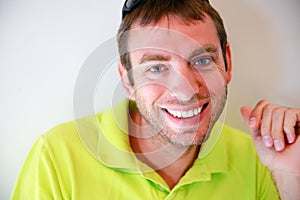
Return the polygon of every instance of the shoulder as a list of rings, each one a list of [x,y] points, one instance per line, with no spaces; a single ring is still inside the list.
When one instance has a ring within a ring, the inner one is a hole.
[[[87,150],[82,140],[82,134],[79,132],[86,132],[90,134],[92,132],[91,129],[95,129],[95,121],[90,119],[97,117],[97,115],[92,115],[94,116],[85,117],[81,119],[69,121],[55,126],[40,136],[38,140],[39,145],[50,154],[51,154],[58,159],[64,156],[75,156],[72,154],[86,154]]]
[[[48,131],[41,135],[41,137],[46,141],[44,142],[53,143],[60,143],[68,141],[74,142],[74,140],[80,139],[79,136],[79,132],[82,131],[90,131],[97,128],[99,121],[101,118],[102,113],[101,113],[89,116],[79,119],[77,119],[57,125],[50,129]]]
[[[232,126],[224,125],[221,138],[222,139],[228,144],[233,145],[235,148],[236,146],[240,147],[244,146],[249,147],[253,147],[252,138],[251,140],[251,135],[242,131],[231,127]]]
[[[77,135],[76,124],[74,121],[70,121],[70,122],[63,123],[56,126],[55,126],[43,134],[42,134],[38,140],[39,141],[46,147],[51,149],[62,148],[67,144],[72,142],[76,141],[78,136]]]
[[[76,131],[76,125],[75,121],[69,121],[55,126],[42,135],[43,138],[47,140],[54,140],[69,137],[73,136]]]

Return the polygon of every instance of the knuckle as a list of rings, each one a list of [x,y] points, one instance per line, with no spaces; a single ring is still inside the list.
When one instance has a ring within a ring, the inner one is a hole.
[[[267,113],[271,113],[273,111],[274,107],[272,104],[266,104],[263,109],[263,112]]]
[[[269,117],[265,116],[263,116],[261,120],[261,127],[264,128],[268,127],[270,123],[270,121],[271,121]]]
[[[270,131],[268,127],[264,126],[262,126],[261,129],[261,133],[263,136],[270,135]]]
[[[272,128],[272,132],[275,134],[281,133],[282,131],[282,127],[277,126],[273,126]]]
[[[283,135],[284,129],[283,131],[283,126],[273,126],[272,129],[272,136],[276,137],[277,138],[282,135]]]
[[[264,100],[260,100],[257,105],[266,105],[270,103],[267,101],[268,100],[263,99]]]
[[[281,107],[275,107],[273,110],[274,115],[284,114],[285,110],[285,108]]]
[[[277,128],[273,128],[272,130],[272,134],[271,134],[274,139],[278,139],[282,138],[283,132],[283,130],[279,128],[275,127]]]
[[[295,109],[291,108],[288,108],[285,110],[285,114],[288,116],[296,114],[296,113]]]

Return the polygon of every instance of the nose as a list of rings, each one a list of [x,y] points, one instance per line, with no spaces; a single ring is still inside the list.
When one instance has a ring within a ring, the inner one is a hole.
[[[202,80],[201,75],[191,68],[188,63],[184,62],[179,65],[179,66],[174,68],[173,75],[169,84],[170,88],[169,87],[172,96],[174,96],[179,100],[184,101],[188,101],[192,99],[195,95],[199,93],[203,83],[201,83],[203,79]]]

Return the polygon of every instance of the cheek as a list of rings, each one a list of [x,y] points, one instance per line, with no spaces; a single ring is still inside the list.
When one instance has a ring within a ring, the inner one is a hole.
[[[165,90],[162,86],[155,84],[151,83],[153,84],[148,83],[150,84],[145,84],[138,86],[137,84],[135,87],[135,92],[136,100],[140,99],[144,99],[142,100],[150,103],[148,104],[154,104],[158,98],[159,99],[162,96]]]
[[[221,97],[222,96],[226,93],[226,89],[227,85],[226,80],[226,73],[225,73],[221,70],[211,70],[213,71],[208,71],[202,74],[202,76],[210,93],[211,98],[212,97],[217,96]]]

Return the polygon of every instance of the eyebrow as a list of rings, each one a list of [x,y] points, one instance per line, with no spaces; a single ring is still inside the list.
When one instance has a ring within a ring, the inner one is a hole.
[[[190,55],[188,60],[193,60],[191,59],[199,55],[206,53],[216,53],[218,50],[217,46],[213,44],[210,44],[206,45],[203,47],[197,49],[193,51]]]
[[[157,54],[152,54],[146,53],[146,55],[145,53],[141,59],[140,58],[139,64],[146,63],[144,62],[157,61],[168,61],[172,58],[169,56]]]
[[[144,62],[159,61],[169,61],[171,60],[171,56],[158,54],[145,53],[139,61],[139,64],[146,63]],[[213,53],[217,52],[218,49],[217,48],[214,44],[209,44],[197,49],[193,51],[192,52],[188,58],[188,60],[193,60],[191,59],[199,55],[206,53]]]

